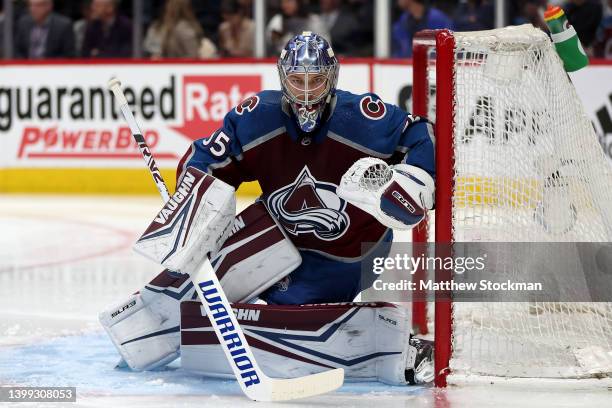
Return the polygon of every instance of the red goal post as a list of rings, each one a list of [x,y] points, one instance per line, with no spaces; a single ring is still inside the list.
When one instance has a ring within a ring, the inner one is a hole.
[[[436,78],[436,105],[437,119],[435,123],[436,190],[435,195],[435,241],[439,243],[452,243],[452,198],[454,182],[453,119],[454,105],[454,58],[455,42],[452,33],[448,30],[424,30],[416,34],[413,43],[413,92],[412,99],[414,115],[427,116],[428,111],[429,87],[428,69],[430,52],[435,48],[436,54],[435,62]],[[435,297],[446,298],[436,302],[435,313],[435,385],[441,387],[445,386],[451,354],[452,318],[451,320],[452,304],[447,295],[439,293]],[[417,301],[413,306],[413,324],[423,333],[427,333],[426,301]],[[427,242],[427,219],[413,231],[413,242]],[[436,271],[436,281],[448,278],[440,275],[441,271]]]

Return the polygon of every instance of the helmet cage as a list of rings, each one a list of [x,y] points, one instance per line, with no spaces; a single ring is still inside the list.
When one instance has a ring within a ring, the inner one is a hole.
[[[327,66],[314,66],[302,67],[284,66],[279,64],[279,69],[282,87],[284,96],[292,103],[303,105],[309,107],[316,104],[325,99],[335,88],[335,84],[337,76],[337,66],[333,67]]]
[[[277,64],[283,94],[297,118],[298,124],[303,131],[308,132],[312,131],[318,126],[327,104],[335,92],[338,78],[338,62],[328,42],[316,34],[305,32],[289,41],[282,51]]]

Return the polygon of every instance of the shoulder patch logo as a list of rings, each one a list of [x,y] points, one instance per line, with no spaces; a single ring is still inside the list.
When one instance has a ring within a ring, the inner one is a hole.
[[[267,199],[268,207],[273,215],[277,218],[287,232],[293,235],[314,234],[318,239],[329,241],[340,238],[348,229],[350,222],[349,216],[346,212],[346,201],[336,195],[336,185],[316,180],[311,174],[306,165],[293,182],[273,192]]]
[[[421,121],[421,117],[419,116],[415,116],[411,114],[408,114],[406,118],[405,124],[402,131],[403,132],[413,123],[420,121]]]
[[[371,95],[367,95],[361,99],[359,104],[361,113],[366,117],[372,120],[380,120],[385,116],[386,112],[386,107],[384,103],[379,99],[374,99]]]
[[[240,104],[235,107],[235,112],[239,115],[241,115],[246,111],[250,112],[254,110],[259,103],[259,97],[256,95],[254,95],[250,97],[241,102]]]

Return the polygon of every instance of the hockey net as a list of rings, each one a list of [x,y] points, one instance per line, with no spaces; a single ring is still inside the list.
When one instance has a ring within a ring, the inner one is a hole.
[[[612,242],[612,173],[596,135],[549,39],[543,32],[529,25],[481,32],[453,33],[445,30],[425,31],[416,35],[414,46],[413,112],[435,120],[437,175],[436,209],[429,219],[430,226],[414,232],[414,241],[460,242]],[[608,377],[612,372],[612,308],[610,303],[534,303],[467,303],[435,302],[436,385],[446,386],[446,374],[451,373],[448,379],[480,376],[556,378]],[[427,331],[424,304],[415,304],[414,323]]]

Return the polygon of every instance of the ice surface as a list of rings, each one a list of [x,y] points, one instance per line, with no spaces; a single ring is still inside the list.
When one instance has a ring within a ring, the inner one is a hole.
[[[164,370],[140,373],[114,368],[118,356],[97,321],[97,313],[108,305],[137,290],[160,271],[160,267],[133,253],[130,247],[162,205],[157,197],[0,196],[0,385],[77,386],[77,404],[64,404],[70,407],[233,407],[248,405],[263,407],[268,405],[246,401],[236,382],[205,378],[184,372],[176,361]],[[443,407],[599,407],[612,406],[612,390],[587,391],[545,384],[541,387],[467,386],[438,390],[427,387],[392,387],[377,383],[347,383],[339,390],[330,394],[289,403],[268,404],[275,407]],[[59,406],[45,402],[44,407]]]

